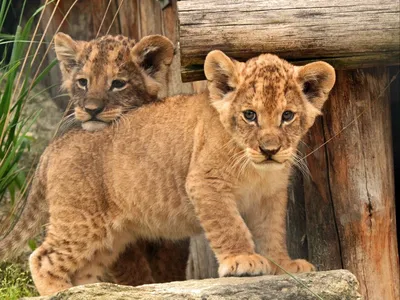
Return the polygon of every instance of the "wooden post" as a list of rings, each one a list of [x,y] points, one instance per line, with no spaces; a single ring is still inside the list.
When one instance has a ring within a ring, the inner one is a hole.
[[[217,278],[218,276],[218,264],[214,254],[210,247],[208,242],[203,234],[190,238],[190,248],[188,262],[186,271],[186,275],[187,279],[194,279]]]
[[[307,191],[313,190],[309,186],[316,186],[316,197],[306,196],[307,223],[313,224],[308,234],[311,252],[310,259],[321,262],[324,270],[330,267],[323,263],[339,257],[335,254],[340,249],[342,266],[355,274],[360,282],[361,292],[365,299],[399,299],[399,260],[397,248],[394,197],[393,162],[391,135],[389,89],[388,72],[386,68],[371,69],[337,72],[337,82],[325,109],[325,115],[322,122],[318,122],[308,137],[308,142],[311,148],[316,148],[323,141],[329,141],[325,147],[306,158],[313,180],[307,183]],[[333,214],[319,213],[333,209]]]
[[[368,300],[399,299],[399,259],[397,246],[393,170],[393,156],[391,142],[389,83],[387,67],[364,69],[368,67],[399,64],[400,24],[400,6],[398,2],[387,0],[357,0],[351,3],[343,0],[337,0],[333,3],[325,0],[309,1],[204,1],[184,0],[179,2],[179,15],[181,35],[180,43],[183,80],[189,81],[203,78],[202,67],[205,55],[212,49],[220,49],[232,57],[242,61],[265,52],[270,52],[299,64],[314,60],[324,60],[334,65],[337,70],[337,82],[324,109],[324,117],[319,118],[305,139],[301,149],[307,156],[306,160],[310,171],[310,176],[295,175],[289,192],[288,227],[288,248],[291,256],[307,258],[321,270],[347,268],[357,276],[363,297]]]

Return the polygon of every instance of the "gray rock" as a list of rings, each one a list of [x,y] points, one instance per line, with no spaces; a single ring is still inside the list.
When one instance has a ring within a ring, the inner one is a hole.
[[[91,299],[106,300],[141,299],[145,300],[170,299],[205,299],[209,300],[224,299],[260,299],[267,300],[278,299],[296,300],[319,299],[295,280],[286,274],[281,276],[237,277],[197,280],[159,284],[144,285],[136,287],[122,286],[106,283],[100,283],[74,287],[51,296],[30,298],[23,298],[27,300],[86,300]],[[335,270],[294,275],[306,286],[322,299],[327,300],[339,299],[344,300],[361,299],[358,289],[359,285],[355,276],[346,270]]]

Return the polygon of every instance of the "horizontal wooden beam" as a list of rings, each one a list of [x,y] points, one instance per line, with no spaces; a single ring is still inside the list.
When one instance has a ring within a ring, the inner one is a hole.
[[[256,0],[183,0],[178,2],[180,29],[180,48],[182,81],[191,81],[204,79],[203,68],[204,59],[208,52],[214,49],[220,49],[233,58],[243,61],[263,53],[273,53],[294,63],[302,64],[314,60],[325,60],[338,69],[350,69],[368,67],[379,65],[395,65],[400,63],[400,3],[395,0],[331,0],[299,1],[283,0],[260,1]]]

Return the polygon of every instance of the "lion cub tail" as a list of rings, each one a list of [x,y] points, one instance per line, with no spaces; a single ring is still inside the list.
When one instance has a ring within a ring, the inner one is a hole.
[[[15,257],[22,252],[22,251],[27,244],[28,240],[32,238],[39,233],[40,229],[49,219],[49,211],[47,202],[45,196],[46,185],[41,169],[45,169],[41,161],[36,171],[34,176],[29,194],[21,215],[14,226],[0,241],[0,260],[7,260]]]

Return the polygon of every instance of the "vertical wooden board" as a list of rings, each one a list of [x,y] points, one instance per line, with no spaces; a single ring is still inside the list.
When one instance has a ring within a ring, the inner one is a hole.
[[[396,222],[395,217],[393,171],[390,118],[390,104],[384,91],[388,83],[387,72],[385,68],[352,71],[338,71],[336,87],[331,95],[331,100],[328,104],[324,125],[325,134],[327,139],[339,133],[344,127],[349,126],[333,140],[327,144],[330,188],[340,240],[343,266],[353,272],[360,282],[361,291],[365,299],[399,299],[399,261],[396,237]],[[378,96],[383,93],[382,97]]]
[[[288,207],[286,219],[287,235],[286,239],[288,251],[291,258],[299,258],[308,259],[307,241],[306,228],[305,204],[302,175],[298,168],[293,168],[290,184],[288,190]]]
[[[140,38],[140,17],[138,9],[138,4],[136,0],[129,1],[117,0],[118,6],[123,1],[121,8],[119,12],[119,18],[121,34],[125,35],[138,41]]]
[[[177,7],[176,0],[172,0],[170,5],[166,7],[161,11],[162,29],[162,34],[169,38],[174,44],[175,48],[175,55],[172,64],[171,64],[167,82],[167,89],[166,94],[170,95],[174,95],[184,93],[193,93],[194,89],[192,83],[182,83],[180,73],[180,52],[178,48],[179,30],[178,26],[177,13]]]
[[[305,153],[311,153],[306,158],[309,171],[309,176],[304,176],[304,184],[305,204],[307,227],[308,252],[310,261],[316,266],[318,270],[329,270],[342,268],[340,248],[340,244],[329,186],[329,169],[327,163],[326,147],[319,148],[325,141],[322,118],[318,118],[314,125],[304,139]],[[313,149],[320,148],[315,151]]]
[[[186,273],[187,279],[194,279],[217,278],[218,276],[218,264],[214,254],[210,247],[208,242],[204,234],[190,238],[190,251]]]
[[[172,1],[171,1],[170,5],[166,6],[161,12],[162,22],[162,31],[163,35],[167,36],[175,45],[178,41],[179,35],[178,37],[179,27],[178,29],[177,5],[176,0]]]
[[[141,32],[141,37],[148,35],[157,34],[162,34],[161,15],[161,10],[160,3],[156,0],[148,0],[144,1],[139,1],[140,22]]]
[[[92,30],[95,34],[95,37],[107,34],[116,34],[120,32],[119,24],[117,18],[114,18],[117,12],[117,6],[115,0],[93,0],[91,1],[86,1],[90,6],[90,11],[93,25]],[[79,16],[79,12],[75,14]]]

